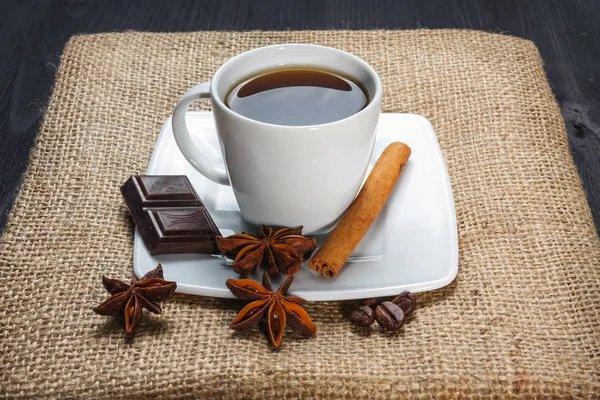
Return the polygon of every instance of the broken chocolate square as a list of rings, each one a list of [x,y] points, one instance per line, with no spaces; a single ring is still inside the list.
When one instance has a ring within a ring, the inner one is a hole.
[[[204,205],[190,183],[186,176],[156,176],[144,175],[130,177],[121,188],[121,192],[146,246],[152,255],[179,253],[199,253],[208,254],[218,252],[214,236],[221,234]]]

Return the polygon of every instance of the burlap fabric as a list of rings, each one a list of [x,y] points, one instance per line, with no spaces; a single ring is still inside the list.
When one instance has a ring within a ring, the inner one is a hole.
[[[600,391],[600,244],[567,145],[563,119],[545,77],[539,53],[530,41],[476,31],[336,31],[156,34],[128,32],[73,37],[66,46],[56,78],[56,84],[23,185],[0,245],[0,384],[4,397],[202,398],[331,397],[347,398],[448,397],[592,397]],[[209,79],[218,66],[234,55],[251,48],[281,42],[311,42],[340,48],[366,59],[381,75],[385,89],[383,111],[421,113],[432,121],[445,156],[455,196],[460,243],[460,265],[457,281],[443,289],[420,296],[420,307],[400,334],[353,328],[347,317],[357,302],[310,303],[307,307],[319,328],[317,337],[306,339],[288,331],[280,351],[272,351],[265,336],[256,329],[238,335],[227,327],[239,309],[238,302],[179,295],[164,305],[164,315],[147,317],[135,337],[128,337],[117,323],[90,310],[108,296],[100,282],[103,274],[126,280],[132,269],[132,227],[118,189],[128,176],[145,172],[160,127],[183,92],[192,85]]]

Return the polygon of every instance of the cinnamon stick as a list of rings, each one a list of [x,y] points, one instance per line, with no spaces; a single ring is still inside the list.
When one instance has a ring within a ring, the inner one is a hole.
[[[356,247],[364,236],[382,209],[411,154],[411,148],[402,142],[394,142],[387,146],[377,161],[358,195],[346,211],[337,225],[332,231],[323,244],[309,262],[310,268],[319,272],[328,278],[334,278],[339,272]]]

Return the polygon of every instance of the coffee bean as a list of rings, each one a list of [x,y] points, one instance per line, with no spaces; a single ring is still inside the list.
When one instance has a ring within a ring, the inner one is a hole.
[[[370,306],[363,305],[353,312],[351,316],[351,320],[354,324],[358,326],[365,327],[372,325],[375,319],[375,314],[372,308],[368,307]]]
[[[385,301],[378,306],[375,311],[375,316],[376,320],[380,326],[386,330],[390,331],[394,331],[400,329],[404,325],[405,319],[404,312],[400,307],[393,303],[389,301]]]
[[[403,311],[406,317],[412,313],[416,307],[416,297],[412,294],[408,292],[403,292],[390,301],[399,306]]]
[[[370,326],[376,319],[380,326],[387,330],[396,330],[401,328],[404,324],[406,318],[416,309],[416,296],[406,291],[389,300],[380,297],[376,297],[363,300],[361,307],[353,312],[351,319],[354,324],[360,326]]]

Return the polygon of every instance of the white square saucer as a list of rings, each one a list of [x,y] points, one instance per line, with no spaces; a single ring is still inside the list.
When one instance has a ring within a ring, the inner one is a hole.
[[[429,121],[420,115],[383,113],[380,117],[376,142],[371,163],[371,167],[389,142],[402,141],[411,147],[412,155],[381,213],[336,279],[327,279],[304,266],[295,276],[290,292],[309,301],[328,301],[357,299],[398,294],[403,291],[420,292],[440,288],[453,281],[458,271],[458,245],[455,207],[446,166],[435,134]],[[186,175],[189,179],[224,236],[241,232],[255,233],[259,229],[249,225],[242,219],[231,187],[217,184],[204,177],[187,162],[175,144],[170,117],[163,125],[147,170],[147,175]],[[239,277],[225,259],[208,255],[190,254],[170,254],[151,256],[136,230],[134,245],[134,271],[138,278],[161,263],[164,269],[165,279],[178,282],[177,292],[199,295],[229,298],[234,297],[225,286],[226,279]],[[211,112],[188,112],[187,121],[190,131],[199,145],[211,147],[216,154],[221,154]],[[264,270],[260,269],[250,276],[260,281]],[[273,282],[276,287],[285,277],[278,276]],[[319,245],[325,236],[316,236]]]

